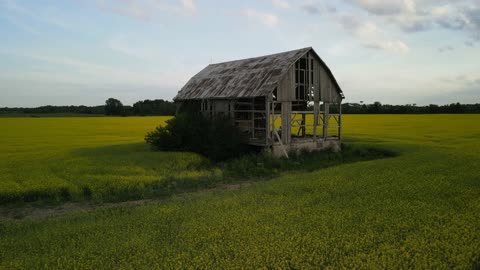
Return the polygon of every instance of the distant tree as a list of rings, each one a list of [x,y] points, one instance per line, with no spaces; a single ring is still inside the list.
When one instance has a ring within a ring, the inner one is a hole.
[[[370,113],[377,114],[382,112],[382,106],[381,102],[377,101],[375,102],[374,103],[374,104],[366,106],[368,107],[368,113]]]
[[[133,104],[133,113],[136,115],[175,115],[176,109],[175,103],[167,101],[160,99],[156,100],[149,100],[139,101]]]
[[[110,98],[106,100],[105,105],[105,114],[108,115],[121,115],[123,112],[123,105],[121,101],[113,98]]]

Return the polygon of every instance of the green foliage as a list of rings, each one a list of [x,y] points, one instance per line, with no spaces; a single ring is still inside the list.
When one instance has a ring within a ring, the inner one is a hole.
[[[157,100],[149,100],[139,101],[133,104],[133,110],[132,110],[134,115],[143,115],[141,116],[150,115],[159,115],[168,116],[175,115],[176,107],[174,102],[167,101],[161,99]]]
[[[38,114],[43,116],[46,115],[57,115],[64,116],[80,114],[83,115],[105,115],[104,106],[82,106],[84,105],[76,106],[56,106],[48,105],[32,108],[9,108],[5,107],[0,109],[0,116],[6,116],[17,115],[21,116],[36,115]]]
[[[25,116],[34,116],[39,117],[54,116],[58,117],[65,116],[85,116],[114,115],[131,116],[129,115],[148,116],[155,115],[170,116],[174,115],[176,110],[176,106],[174,102],[170,101],[166,101],[161,99],[157,100],[150,100],[138,101],[132,106],[128,106],[124,105],[120,106],[121,102],[116,99],[108,99],[106,103],[108,103],[107,108],[105,105],[97,106],[86,106],[82,105],[78,106],[53,106],[49,105],[32,108],[26,108],[18,107],[8,108],[6,107],[0,108],[0,117]]]
[[[244,143],[244,139],[240,130],[232,124],[228,118],[217,117],[211,121],[200,114],[190,113],[181,113],[178,116],[167,121],[165,126],[159,126],[153,131],[148,133],[145,138],[145,141],[156,149],[164,151],[185,151],[199,153],[215,161],[227,160],[240,156],[245,153],[247,149]]]
[[[122,115],[122,114],[124,111],[122,102],[118,100],[113,98],[110,98],[105,101],[105,114],[108,115]]]

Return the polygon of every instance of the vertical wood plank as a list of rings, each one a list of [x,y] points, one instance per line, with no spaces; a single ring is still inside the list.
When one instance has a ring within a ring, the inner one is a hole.
[[[325,140],[328,136],[328,132],[329,114],[329,103],[324,103],[324,117],[323,130],[323,134]]]
[[[271,139],[270,130],[270,104],[269,99],[270,101],[270,96],[266,97],[265,98],[265,129],[266,145],[270,146],[270,137]]]
[[[314,101],[314,119],[313,136],[313,137],[316,142],[317,136],[317,128],[318,124],[319,108],[319,103],[318,101]]]
[[[339,104],[339,118],[338,125],[339,127],[338,132],[339,140],[343,139],[342,138],[342,110],[341,101]]]

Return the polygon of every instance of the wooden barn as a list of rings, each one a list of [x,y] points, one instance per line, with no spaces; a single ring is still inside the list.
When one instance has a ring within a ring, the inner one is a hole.
[[[270,149],[277,156],[283,155],[288,156],[288,152],[303,149],[312,150],[330,148],[340,151],[340,144],[342,133],[341,103],[345,96],[329,68],[312,48],[304,48],[296,50],[270,55],[209,65],[189,80],[174,99],[180,108],[185,103],[192,105],[208,117],[227,116],[248,135],[249,144]]]

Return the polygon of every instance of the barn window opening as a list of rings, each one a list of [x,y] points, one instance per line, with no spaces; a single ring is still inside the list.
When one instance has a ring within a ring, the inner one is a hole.
[[[307,101],[314,100],[315,85],[314,68],[314,61],[308,54],[298,60],[295,64],[295,100],[300,101]]]

